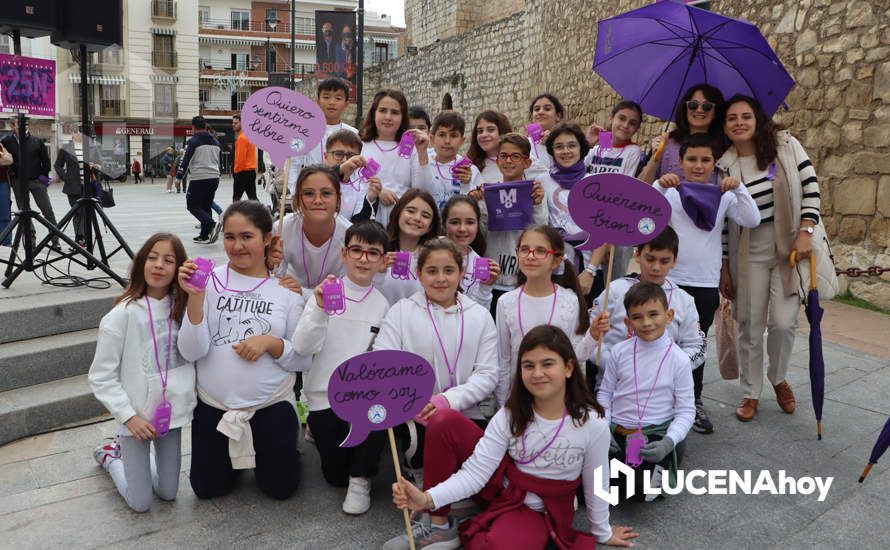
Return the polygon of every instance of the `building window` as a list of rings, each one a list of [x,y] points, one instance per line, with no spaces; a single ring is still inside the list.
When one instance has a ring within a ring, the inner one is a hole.
[[[174,47],[174,37],[169,35],[153,35],[153,48],[152,55],[153,65],[159,67],[172,68],[176,68],[176,55]]]
[[[165,83],[157,83],[153,85],[154,91],[154,116],[161,116],[172,117],[176,116],[174,98],[175,96],[174,85]]]
[[[388,44],[382,43],[375,43],[373,58],[373,64],[383,63],[389,59],[388,54],[389,48]]]
[[[8,54],[12,53],[11,45],[10,44],[10,40],[8,36],[4,34],[0,34],[0,53]]]
[[[269,21],[272,20],[276,22],[276,28],[278,28],[277,26],[280,21],[277,14],[278,9],[266,9],[266,14],[264,22],[265,28],[266,31],[271,32],[275,30],[270,26]]]
[[[313,18],[303,17],[295,17],[295,33],[300,34],[315,35],[315,21]]]
[[[199,6],[198,10],[199,26],[209,25],[210,19],[210,6]]]
[[[277,65],[277,53],[275,49],[269,48],[266,53],[266,72],[275,72]]]
[[[234,70],[241,71],[245,71],[249,70],[250,54],[242,54],[232,53],[231,55],[230,68]]]
[[[250,90],[238,90],[236,94],[236,110],[241,111],[245,103],[251,94]]]
[[[121,94],[120,86],[116,85],[99,85],[100,105],[100,116],[115,116],[119,117],[125,115],[123,106],[123,102],[120,96]]]
[[[103,64],[120,65],[122,64],[121,57],[121,47],[111,46],[104,49],[99,52],[99,63]]]
[[[202,105],[206,104],[209,100],[210,90],[206,88],[199,88],[199,103]]]
[[[250,10],[237,10],[233,9],[231,12],[231,28],[235,30],[250,30]]]

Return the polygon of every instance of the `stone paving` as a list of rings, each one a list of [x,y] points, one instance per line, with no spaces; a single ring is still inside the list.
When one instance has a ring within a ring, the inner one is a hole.
[[[613,522],[633,525],[641,534],[637,548],[890,548],[887,518],[890,511],[890,454],[877,465],[864,485],[856,483],[874,441],[890,411],[890,317],[834,303],[826,303],[824,355],[827,368],[824,415],[825,437],[817,442],[808,386],[807,321],[802,321],[788,378],[798,397],[798,410],[791,416],[782,414],[767,388],[757,418],[746,425],[735,420],[733,410],[742,393],[736,383],[721,380],[712,360],[706,370],[704,399],[717,429],[713,435],[689,434],[684,468],[755,470],[785,471],[788,476],[835,477],[824,503],[814,495],[696,496],[685,493],[649,504],[625,504],[613,510]],[[310,442],[304,446],[301,486],[294,498],[279,503],[259,494],[248,471],[231,496],[207,501],[197,500],[188,485],[190,434],[186,428],[183,439],[183,468],[178,499],[171,503],[156,501],[147,514],[131,513],[91,454],[96,444],[116,431],[116,422],[98,418],[96,423],[28,438],[0,447],[0,548],[90,548],[121,544],[128,548],[188,547],[193,548],[265,548],[338,549],[375,548],[403,527],[401,516],[391,505],[388,489],[394,474],[388,452],[384,455],[380,474],[373,482],[373,508],[362,517],[348,517],[340,511],[344,490],[327,487],[321,478],[317,454]],[[135,249],[155,229],[173,230],[183,237],[190,252],[223,258],[222,245],[191,244],[194,221],[184,210],[184,196],[164,194],[159,185],[123,185],[114,190],[119,206],[107,211]],[[0,290],[0,308],[4,299],[74,290],[44,288],[27,272],[9,290]],[[224,208],[228,202],[232,180],[222,182],[218,195]],[[67,203],[56,188],[53,197],[59,216]],[[579,526],[586,524],[581,511],[576,518]]]

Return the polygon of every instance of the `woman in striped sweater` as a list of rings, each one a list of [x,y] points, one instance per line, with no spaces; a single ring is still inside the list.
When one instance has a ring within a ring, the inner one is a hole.
[[[819,220],[820,200],[818,180],[812,163],[798,140],[772,121],[754,98],[738,95],[728,100],[721,111],[724,130],[731,145],[718,162],[718,167],[725,175],[737,178],[745,185],[758,206],[761,218],[760,225],[744,230],[730,220],[727,232],[728,255],[724,259],[719,288],[724,297],[734,300],[736,316],[739,322],[740,379],[745,395],[735,414],[740,421],[750,421],[756,413],[763,384],[764,334],[768,326],[766,349],[769,361],[767,376],[774,388],[780,409],[789,414],[795,410],[795,397],[785,377],[792,350],[801,298],[789,261],[789,254],[795,250],[799,259],[807,258],[812,250],[812,230]]]

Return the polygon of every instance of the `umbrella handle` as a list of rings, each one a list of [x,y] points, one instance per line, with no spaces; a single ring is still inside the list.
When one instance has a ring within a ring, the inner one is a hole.
[[[811,279],[810,282],[810,290],[816,290],[818,285],[817,282],[816,263],[815,258],[815,251],[812,251],[809,257],[809,263]],[[792,250],[790,254],[790,262],[792,269],[796,264],[797,254],[797,250]]]

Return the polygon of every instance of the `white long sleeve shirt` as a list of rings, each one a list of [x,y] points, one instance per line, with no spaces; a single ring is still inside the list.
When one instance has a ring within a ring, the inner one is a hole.
[[[536,297],[523,293],[521,297],[522,310],[521,329],[519,314],[520,288],[515,289],[502,295],[497,302],[496,321],[498,336],[499,378],[495,393],[499,405],[503,406],[511,390],[517,368],[519,346],[524,335],[536,326],[548,324],[552,312],[552,320],[549,324],[561,328],[571,340],[578,358],[588,358],[595,349],[596,342],[587,330],[581,335],[576,334],[578,319],[578,298],[572,290],[555,284],[556,292],[548,296]]]
[[[545,142],[537,143],[529,137],[528,140],[530,144],[530,158],[532,162],[531,166],[526,171],[526,175],[533,179],[537,179],[544,175],[549,174],[551,170],[554,161],[552,157],[547,151]]]
[[[331,375],[343,361],[370,350],[383,318],[389,308],[389,304],[382,294],[372,287],[360,287],[347,277],[343,279],[346,298],[346,310],[340,315],[329,315],[317,305],[314,297],[307,302],[292,337],[295,352],[306,357],[312,357],[311,367],[305,372],[303,390],[308,400],[310,411],[318,411],[330,408],[328,397],[328,383]]]
[[[648,342],[636,337],[617,344],[605,365],[604,375],[596,398],[607,412],[607,420],[627,428],[661,424],[671,419],[667,434],[676,445],[685,438],[694,421],[695,415],[693,383],[689,358],[675,343],[667,353],[668,345],[673,343],[666,331],[658,340]],[[634,343],[636,343],[636,384],[634,376]],[[659,374],[657,369],[664,356],[664,362]],[[638,414],[638,405],[643,417]]]
[[[346,272],[340,252],[345,242],[345,233],[352,223],[340,216],[336,216],[333,237],[316,248],[305,236],[303,229],[303,216],[297,212],[285,216],[282,236],[284,245],[283,259],[277,270],[278,276],[290,275],[298,279],[302,288],[312,291],[327,275],[344,276]],[[278,229],[277,223],[273,230],[277,235]]]
[[[496,160],[486,157],[483,169],[480,172],[480,183],[495,183],[503,180],[503,176],[497,164]]]
[[[403,158],[398,155],[398,142],[377,139],[369,142],[364,142],[361,155],[366,159],[374,159],[382,166],[377,174],[381,181],[383,188],[391,190],[401,197],[410,188],[418,186],[424,177],[422,168],[419,163],[417,152],[413,150],[410,158]],[[385,226],[393,206],[386,206],[382,204],[378,206],[376,219]]]
[[[476,259],[481,258],[474,250],[470,249],[469,253],[463,257],[463,272],[461,286],[465,295],[475,301],[487,310],[491,309],[490,308],[492,297],[492,286],[476,280],[472,277]]]
[[[418,292],[424,290],[418,278],[417,261],[417,256],[415,252],[412,252],[410,262],[408,276],[406,279],[397,279],[392,276],[392,267],[387,268],[385,272],[375,276],[373,284],[383,295],[391,305]]]
[[[590,174],[617,173],[631,176],[635,175],[643,154],[641,149],[637,144],[629,143],[623,146],[619,146],[603,149],[598,144],[591,148],[584,160]]]
[[[662,287],[668,298],[668,307],[675,312],[673,322],[667,327],[667,333],[673,340],[687,355],[693,368],[705,363],[707,341],[700,327],[698,314],[693,298],[683,290],[670,278],[666,278]],[[631,276],[611,281],[608,308],[610,316],[611,329],[603,338],[601,365],[605,365],[611,352],[611,348],[621,342],[627,340],[626,311],[623,304],[626,292],[640,280]],[[593,303],[591,318],[595,319],[603,309],[604,291]]]
[[[137,415],[148,421],[153,421],[155,410],[162,400],[163,388],[158,368],[145,298],[118,304],[100,320],[96,351],[88,375],[90,386],[95,396],[121,424]],[[167,351],[169,346],[170,358],[167,382],[166,399],[172,406],[171,430],[189,424],[196,402],[195,371],[193,363],[183,358],[177,348],[178,323],[174,321],[169,342],[168,338],[170,297],[159,300],[150,298],[155,336],[157,340],[158,359],[162,370],[167,366]]]
[[[412,352],[425,358],[432,366],[436,375],[434,394],[443,394],[453,409],[460,411],[470,418],[482,419],[483,414],[477,405],[494,391],[497,380],[497,335],[494,323],[488,311],[474,301],[458,293],[458,301],[463,310],[457,305],[444,309],[431,303],[429,309],[435,322],[435,330],[427,308],[427,300],[424,292],[419,292],[392,305],[382,323],[380,331],[374,343],[374,350],[392,349]],[[454,371],[454,384],[443,354],[442,346]],[[436,338],[436,329],[441,339]]]
[[[302,169],[307,166],[319,164],[324,164],[324,154],[326,150],[326,143],[328,138],[334,133],[340,130],[347,130],[357,135],[359,130],[349,125],[342,122],[341,123],[332,125],[326,125],[325,135],[321,142],[308,153],[306,155],[290,157],[290,170],[287,176],[288,187],[291,194],[295,191],[297,180]]]
[[[582,477],[590,533],[601,543],[611,538],[608,503],[595,495],[593,471],[601,467],[601,491],[608,492],[609,476],[608,451],[611,436],[608,423],[594,411],[589,410],[590,418],[579,427],[568,417],[554,440],[561,420],[547,420],[535,413],[534,418],[525,430],[525,443],[526,457],[533,456],[553,440],[552,444],[535,460],[527,464],[516,463],[518,469],[524,473],[540,478],[559,480],[573,480]],[[506,454],[517,460],[522,460],[522,439],[513,436],[510,429],[510,412],[502,408],[492,418],[472,454],[455,474],[429,490],[436,508],[476,495],[488,482]],[[543,502],[538,495],[527,491],[524,503],[533,510],[544,511]]]
[[[449,162],[440,164],[435,158],[430,158],[426,166],[422,166],[423,178],[416,186],[428,191],[434,198],[440,212],[451,197],[457,195],[466,195],[473,189],[480,184],[480,172],[474,165],[470,165],[471,179],[467,185],[452,178],[451,169],[460,158],[457,158]]]
[[[757,205],[744,185],[721,195],[714,228],[710,231],[705,231],[697,227],[685,211],[678,190],[674,188],[663,188],[657,180],[653,186],[663,193],[671,206],[671,225],[679,236],[679,250],[676,264],[671,271],[671,279],[678,284],[686,286],[715,288],[719,285],[722,251],[722,233],[727,217],[742,227],[756,227],[760,222],[760,214]]]
[[[276,391],[291,372],[306,370],[311,362],[294,351],[291,340],[305,302],[301,295],[281,286],[273,277],[256,287],[263,279],[241,275],[224,264],[213,270],[219,282],[211,280],[206,287],[204,301],[204,317],[201,323],[194,325],[185,316],[179,334],[178,346],[183,357],[196,363],[198,385],[214,399],[230,409],[249,408],[266,402]],[[248,361],[237,355],[231,346],[252,336],[263,334],[283,339],[283,353],[276,359],[266,352],[257,361]],[[224,284],[231,290],[223,289]]]

